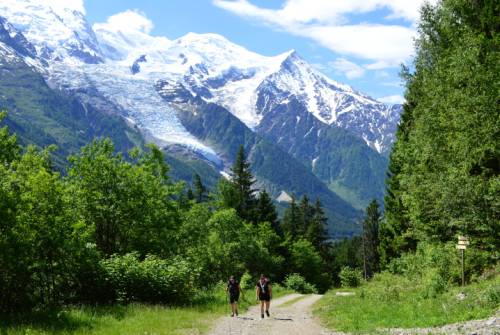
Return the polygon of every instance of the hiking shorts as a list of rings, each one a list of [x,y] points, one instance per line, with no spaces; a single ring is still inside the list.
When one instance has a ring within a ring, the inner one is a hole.
[[[259,296],[259,300],[261,301],[265,301],[267,302],[271,300],[270,294],[268,293],[260,293]]]
[[[231,304],[236,303],[238,302],[239,298],[239,294],[230,294],[230,302]]]

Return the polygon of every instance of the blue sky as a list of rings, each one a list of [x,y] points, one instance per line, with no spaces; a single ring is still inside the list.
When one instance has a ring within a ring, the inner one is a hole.
[[[87,18],[91,24],[106,21],[109,16],[129,10],[136,10],[148,18],[153,24],[152,35],[164,36],[172,40],[189,32],[221,34],[233,42],[243,46],[252,51],[271,56],[293,49],[309,62],[333,79],[351,85],[356,89],[387,102],[401,101],[404,89],[399,78],[400,64],[411,62],[412,40],[418,15],[419,0],[253,0],[85,0]]]

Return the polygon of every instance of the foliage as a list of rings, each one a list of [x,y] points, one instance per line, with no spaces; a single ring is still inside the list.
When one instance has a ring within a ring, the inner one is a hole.
[[[381,215],[379,211],[379,206],[376,200],[373,200],[366,209],[366,217],[363,223],[363,236],[362,234],[363,249],[364,265],[365,277],[371,277],[374,273],[379,271],[379,254],[378,250],[379,244],[379,224],[381,219]]]
[[[497,261],[500,248],[499,224],[500,174],[500,121],[498,110],[498,74],[500,70],[500,38],[498,26],[500,8],[495,1],[445,0],[435,6],[425,5],[421,15],[414,72],[404,71],[406,82],[406,103],[391,158],[386,203],[386,220],[381,228],[381,253],[384,264],[407,251],[415,250],[417,242],[428,241],[443,243],[454,241],[458,235],[468,235],[472,242],[470,248],[483,251],[483,255],[477,258],[481,263],[486,257],[491,264]]]
[[[131,156],[137,160],[135,164],[125,161],[122,155],[114,153],[114,145],[109,139],[96,141],[83,148],[81,154],[70,157],[71,165],[68,172],[68,183],[74,194],[74,206],[77,210],[76,215],[82,218],[93,231],[95,242],[100,250],[106,255],[135,251],[139,251],[144,255],[148,253],[154,253],[165,256],[171,252],[172,238],[178,216],[172,198],[177,192],[175,186],[170,184],[167,174],[168,168],[164,162],[162,153],[155,147],[151,145],[148,153],[140,155],[137,149],[131,152]]]
[[[270,224],[273,229],[278,235],[282,236],[283,234],[281,226],[278,218],[278,214],[270,196],[265,190],[260,191],[255,210],[256,222],[261,223],[266,222]]]
[[[330,276],[324,272],[325,264],[319,253],[309,241],[302,239],[300,239],[290,245],[290,262],[291,272],[299,274],[304,277],[306,281],[314,285],[322,292],[329,288],[331,284]]]
[[[474,319],[483,319],[489,317],[497,311],[500,306],[493,296],[498,295],[500,280],[498,274],[487,280],[481,280],[463,288],[459,287],[451,288],[447,291],[433,295],[428,295],[428,286],[420,281],[385,272],[375,275],[373,279],[352,290],[355,295],[349,296],[342,296],[336,295],[336,290],[327,293],[314,310],[314,314],[318,315],[326,326],[337,331],[357,333],[377,333],[380,329],[395,328],[417,328],[439,326]],[[464,299],[456,298],[459,293],[464,293]]]
[[[195,174],[193,182],[193,186],[194,190],[193,192],[194,200],[199,203],[207,201],[207,196],[208,196],[206,187],[203,184],[201,178],[199,174]]]
[[[106,283],[113,292],[116,301],[123,303],[136,302],[159,303],[165,303],[169,304],[176,303],[186,303],[194,298],[196,280],[198,275],[198,270],[186,261],[179,258],[175,258],[171,260],[164,260],[152,255],[148,255],[144,260],[140,260],[137,253],[131,253],[121,256],[116,255],[110,258],[100,261],[106,276],[104,276]]]
[[[361,272],[360,270],[351,268],[347,266],[344,266],[341,270],[339,274],[340,279],[342,288],[343,287],[357,287],[361,284],[362,278]]]
[[[255,286],[255,282],[258,281],[253,279],[249,272],[245,272],[241,277],[240,282],[240,287],[244,290],[252,290]]]
[[[453,283],[459,283],[461,270],[459,254],[455,248],[454,244],[441,245],[426,243],[421,243],[418,247],[417,251],[413,253],[407,253],[398,259],[392,260],[387,269],[393,273],[402,275],[413,280],[420,281],[424,279],[432,281],[442,281],[447,286]],[[466,262],[467,273],[470,273],[470,262]]]
[[[63,183],[58,173],[52,172],[48,149],[39,153],[34,147],[29,147],[18,161],[14,161],[8,166],[0,165],[0,196],[2,203],[0,210],[0,265],[2,269],[0,277],[0,292],[3,297],[0,302],[0,310],[11,310],[31,308],[43,305],[55,305],[64,300],[67,288],[73,279],[72,274],[75,269],[78,252],[82,248],[81,237],[85,232],[80,222],[72,217],[70,205],[67,200]]]
[[[317,293],[317,290],[315,286],[306,282],[306,281],[303,276],[299,275],[300,274],[292,273],[294,274],[289,274],[286,278],[284,282],[285,287],[289,289],[300,293],[305,294]]]

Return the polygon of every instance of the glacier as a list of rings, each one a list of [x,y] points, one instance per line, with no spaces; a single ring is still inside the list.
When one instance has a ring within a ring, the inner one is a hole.
[[[221,35],[189,33],[174,40],[159,36],[153,36],[147,31],[131,27],[101,23],[90,26],[86,20],[84,10],[44,0],[1,0],[0,5],[0,16],[4,17],[34,45],[36,53],[40,60],[36,65],[44,64],[42,73],[51,85],[67,91],[94,90],[113,103],[120,107],[123,117],[136,125],[151,139],[161,145],[178,144],[200,153],[209,160],[220,164],[220,159],[215,151],[189,133],[178,119],[175,109],[161,97],[156,84],[161,81],[182,83],[192,94],[224,107],[254,131],[263,119],[263,109],[256,103],[262,90],[271,90],[279,92],[274,101],[267,101],[268,104],[286,104],[291,97],[297,97],[312,115],[324,124],[338,126],[349,130],[361,138],[371,147],[379,152],[386,152],[392,144],[401,109],[400,105],[386,105],[345,85],[332,80],[312,67],[293,50],[271,57],[257,54],[231,42]]]

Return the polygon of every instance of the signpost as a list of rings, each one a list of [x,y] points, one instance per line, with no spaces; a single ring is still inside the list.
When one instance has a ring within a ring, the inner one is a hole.
[[[462,277],[462,287],[465,286],[464,261],[464,254],[467,247],[470,243],[468,237],[464,236],[458,236],[458,243],[456,247],[459,250],[461,250],[461,257]]]

